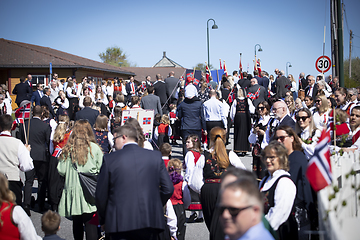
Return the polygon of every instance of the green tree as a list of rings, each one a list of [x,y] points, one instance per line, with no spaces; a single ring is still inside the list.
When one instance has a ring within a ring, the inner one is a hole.
[[[202,72],[206,72],[206,65],[202,63],[198,63],[195,67],[196,70],[201,70]],[[212,65],[210,63],[210,69],[213,69]]]
[[[102,61],[111,65],[119,67],[125,67],[136,66],[136,64],[132,64],[128,61],[127,56],[123,51],[122,49],[116,46],[114,47],[108,47],[105,52],[100,53],[99,56]]]
[[[346,59],[344,62],[344,81],[345,87],[349,88],[354,87],[358,87],[360,84],[360,58],[358,57],[354,58],[352,58],[351,67],[351,80],[349,77],[349,63],[350,63],[349,59]]]

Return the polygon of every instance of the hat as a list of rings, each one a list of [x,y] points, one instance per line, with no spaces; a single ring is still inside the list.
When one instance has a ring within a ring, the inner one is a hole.
[[[189,85],[185,87],[185,98],[194,98],[192,97],[197,96],[197,90],[195,86],[193,85]]]

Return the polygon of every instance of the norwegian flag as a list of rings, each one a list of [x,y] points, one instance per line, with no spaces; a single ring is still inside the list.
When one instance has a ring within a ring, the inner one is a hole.
[[[21,107],[18,108],[15,112],[15,117],[17,118],[21,118],[25,119],[30,117],[31,104],[30,102],[26,104]]]
[[[258,88],[258,90],[254,93],[250,93],[250,91],[247,95],[248,98],[253,99],[251,100],[258,99],[259,98],[260,88]]]
[[[123,124],[125,124],[126,120],[132,117],[130,116],[124,116],[123,120]]]
[[[289,91],[290,90],[292,86],[290,85],[285,85],[285,89],[286,87]]]
[[[221,59],[219,59],[220,63],[220,69],[224,69],[222,67]]]
[[[12,131],[15,130],[18,124],[24,124],[24,119],[22,118],[17,118],[13,121],[12,130],[11,128]]]
[[[210,71],[207,62],[206,65],[206,79],[208,84],[209,82],[209,77],[211,76],[211,72]]]
[[[261,77],[261,70],[260,59],[258,59],[258,61],[257,59],[254,67],[254,70],[258,70],[258,76]]]
[[[59,157],[60,156],[62,152],[62,148],[58,146],[57,146],[54,151],[52,156],[57,157]]]
[[[306,175],[311,185],[316,192],[322,189],[331,184],[332,180],[332,175],[330,159],[330,152],[328,144],[330,141],[330,133],[325,128],[322,132],[317,145],[316,144],[314,154],[309,161],[306,173]]]
[[[143,120],[143,125],[147,125],[151,124],[151,118],[150,117],[146,118],[148,117],[144,117]]]
[[[224,67],[223,65],[224,69],[224,73],[226,74],[227,77],[228,75],[228,73],[226,67],[225,60],[224,63]]]

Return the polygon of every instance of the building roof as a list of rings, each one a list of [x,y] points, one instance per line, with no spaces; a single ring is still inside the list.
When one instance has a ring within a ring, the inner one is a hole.
[[[175,74],[175,77],[178,78],[184,75],[186,70],[186,68],[172,67],[122,67],[122,69],[133,72],[136,74],[135,79],[138,81],[144,81],[146,76],[150,75],[152,81],[156,81],[156,74],[160,74],[162,75],[164,79],[168,77],[169,74],[172,70]]]
[[[50,61],[53,68],[82,68],[129,75],[135,75],[134,73],[115,66],[81,57],[57,50],[51,48],[34,45],[20,42],[12,41],[0,38],[0,68],[49,68]]]
[[[183,68],[182,66],[170,59],[166,56],[166,52],[164,50],[163,54],[163,58],[152,67],[168,67]]]

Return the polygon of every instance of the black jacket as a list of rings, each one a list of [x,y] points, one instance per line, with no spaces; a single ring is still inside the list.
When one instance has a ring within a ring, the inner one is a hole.
[[[145,228],[158,229],[165,229],[163,206],[173,193],[174,188],[162,159],[160,152],[147,150],[140,147],[136,144],[127,144],[122,149],[112,153],[104,155],[103,162],[98,179],[96,193],[96,201],[97,211],[99,215],[100,224],[105,224],[105,232],[110,233],[140,230]]]
[[[99,114],[99,111],[93,109],[89,107],[85,107],[85,108],[76,113],[76,115],[75,120],[79,120],[81,119],[86,120],[90,123],[91,127],[93,127]]]
[[[202,102],[197,97],[193,97],[192,99],[185,98],[185,100],[178,105],[177,112],[177,116],[181,121],[181,129],[188,130],[197,130],[206,129],[206,124],[204,114],[202,108]]]

